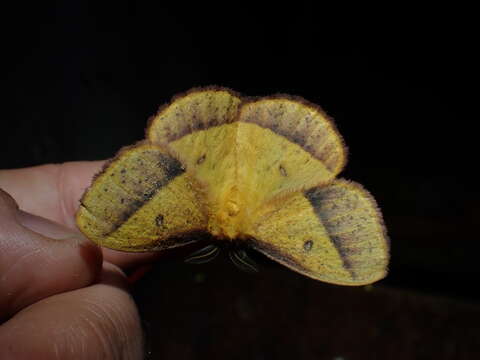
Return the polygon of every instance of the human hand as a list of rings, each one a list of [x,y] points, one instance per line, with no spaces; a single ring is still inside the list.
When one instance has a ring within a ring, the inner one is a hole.
[[[100,170],[103,162],[77,162],[58,165],[47,165],[24,169],[0,170],[0,359],[141,359],[143,352],[142,332],[136,307],[126,288],[126,278],[121,269],[135,268],[158,255],[121,253],[99,248],[82,236],[76,228],[74,216],[80,197],[94,174]]]

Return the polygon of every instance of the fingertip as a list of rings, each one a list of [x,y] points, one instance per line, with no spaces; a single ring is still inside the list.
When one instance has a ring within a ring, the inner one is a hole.
[[[78,263],[79,266],[85,267],[89,271],[85,271],[85,276],[86,286],[95,281],[101,273],[103,260],[103,255],[101,248],[78,232],[74,232],[64,226],[49,220],[20,210],[18,214],[19,223],[28,231],[32,232],[32,236],[37,241],[42,242],[45,255],[59,258],[66,256],[65,265],[70,265],[71,262]]]

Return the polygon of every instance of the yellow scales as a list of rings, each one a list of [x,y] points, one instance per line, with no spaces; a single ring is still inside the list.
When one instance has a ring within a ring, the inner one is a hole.
[[[81,231],[98,245],[122,251],[157,251],[198,241],[196,234],[208,232],[220,241],[246,244],[292,269],[312,278],[331,283],[347,285],[369,284],[386,276],[389,255],[388,242],[381,215],[372,196],[357,183],[335,178],[346,164],[346,148],[333,123],[320,108],[299,98],[286,96],[246,99],[228,89],[203,87],[176,97],[151,119],[144,141],[123,149],[104,168],[83,196],[76,220]],[[242,255],[236,255],[237,260],[247,263]]]

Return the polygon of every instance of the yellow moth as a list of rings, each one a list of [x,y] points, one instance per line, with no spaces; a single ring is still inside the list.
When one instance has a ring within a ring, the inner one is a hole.
[[[146,132],[146,139],[136,145],[122,149],[103,169],[83,196],[77,215],[78,228],[90,239],[101,246],[124,251],[156,251],[179,246],[199,240],[198,234],[211,234],[217,242],[248,245],[276,261],[309,277],[334,284],[359,285],[371,283],[386,276],[389,254],[389,246],[381,214],[372,196],[357,183],[335,178],[346,164],[346,148],[333,123],[319,107],[299,98],[283,95],[261,98],[243,98],[229,89],[211,87],[192,90],[176,97],[152,118]],[[249,264],[241,251],[231,259]],[[199,257],[215,253],[217,245],[211,245]]]

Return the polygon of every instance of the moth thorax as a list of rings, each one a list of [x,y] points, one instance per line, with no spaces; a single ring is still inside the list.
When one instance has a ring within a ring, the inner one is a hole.
[[[225,195],[218,207],[217,211],[210,224],[210,230],[213,235],[220,237],[233,239],[238,236],[241,219],[240,212],[241,214],[241,206],[239,203],[238,192],[236,187],[232,187]]]
[[[237,216],[239,212],[239,208],[238,204],[234,201],[232,200],[228,200],[225,207],[225,211],[226,211],[228,216],[231,217]]]

